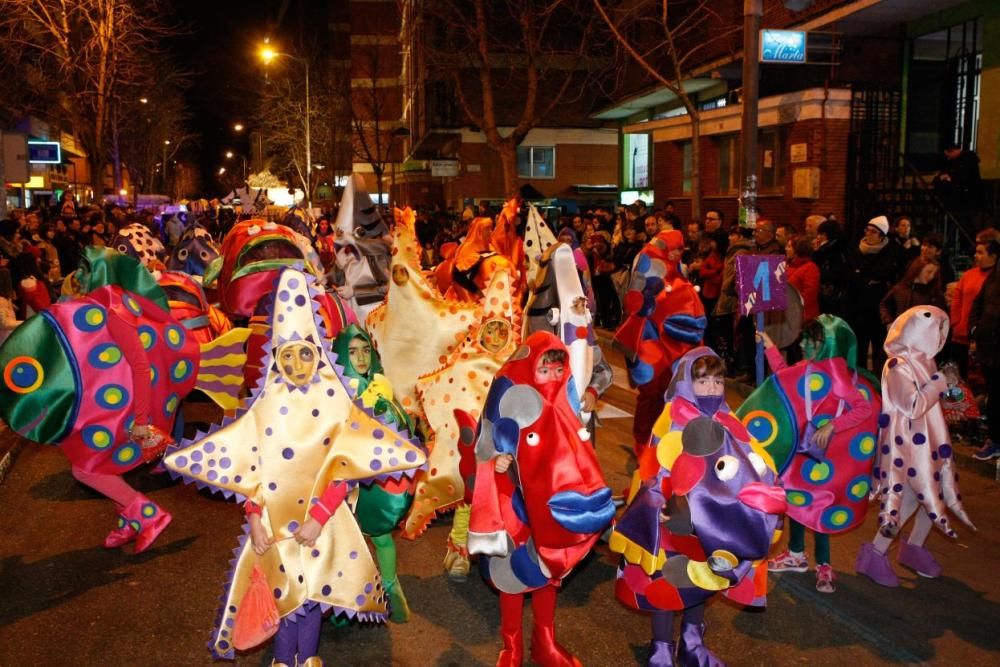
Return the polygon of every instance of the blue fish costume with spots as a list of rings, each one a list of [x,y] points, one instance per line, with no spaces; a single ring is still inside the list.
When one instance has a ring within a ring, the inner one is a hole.
[[[21,435],[36,442],[59,445],[71,463],[89,472],[119,475],[142,463],[141,448],[126,435],[134,420],[132,400],[134,392],[131,370],[118,343],[107,325],[110,311],[134,327],[150,361],[151,383],[150,422],[164,432],[171,432],[179,401],[194,388],[199,364],[199,346],[167,311],[151,299],[127,291],[116,285],[107,285],[73,300],[56,304],[24,322],[0,349],[0,366],[5,380],[0,388],[0,417]]]

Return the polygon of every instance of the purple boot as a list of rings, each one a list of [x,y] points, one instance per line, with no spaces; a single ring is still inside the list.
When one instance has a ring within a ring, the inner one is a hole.
[[[916,572],[919,576],[932,579],[940,576],[942,572],[942,567],[927,549],[923,547],[904,542],[899,549],[898,562],[902,565]]]
[[[671,642],[653,639],[650,644],[649,655],[647,663],[647,667],[675,667],[674,657],[675,643]]]
[[[891,565],[887,556],[876,551],[872,543],[864,543],[861,548],[856,559],[855,569],[857,573],[865,575],[877,584],[887,587],[898,587],[900,582]]]
[[[704,644],[705,623],[693,622],[683,619],[681,626],[681,635],[677,659],[678,667],[725,667],[725,663],[719,660]]]

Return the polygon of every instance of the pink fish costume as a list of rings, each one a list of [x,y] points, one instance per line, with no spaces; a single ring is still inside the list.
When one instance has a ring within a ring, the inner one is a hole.
[[[497,666],[514,667],[523,664],[522,619],[523,595],[532,592],[534,623],[531,642],[531,659],[545,667],[569,667],[581,663],[555,641],[554,619],[557,589],[562,581],[587,554],[615,513],[610,490],[605,484],[589,437],[578,416],[579,402],[568,369],[568,353],[559,339],[549,332],[534,332],[499,370],[490,388],[476,434],[476,471],[469,530],[469,552],[486,556],[480,561],[485,578],[500,592],[502,648]],[[502,458],[510,465],[501,469]]]
[[[942,567],[922,545],[934,525],[949,537],[956,535],[947,517],[948,510],[971,528],[976,529],[962,506],[948,427],[940,400],[948,386],[945,377],[939,373],[934,358],[948,340],[949,315],[935,306],[918,306],[909,309],[897,318],[890,327],[884,346],[888,356],[882,375],[882,414],[879,419],[880,431],[878,452],[873,473],[872,485],[880,501],[879,534],[873,542],[861,545],[855,569],[883,586],[896,586],[900,583],[887,557],[887,550],[903,525],[916,513],[916,520],[908,540],[900,546],[899,562],[927,579],[941,575]]]
[[[215,657],[233,658],[235,633],[240,633],[240,611],[258,568],[265,578],[281,620],[275,640],[275,662],[285,665],[321,665],[316,656],[322,613],[327,609],[362,620],[382,621],[386,618],[387,598],[382,581],[350,506],[342,502],[359,482],[410,476],[426,461],[421,448],[351,400],[346,380],[329,347],[321,316],[321,293],[310,276],[291,268],[281,272],[275,292],[264,362],[265,374],[236,417],[164,458],[165,467],[185,480],[241,500],[247,497],[251,539],[242,535],[209,647]],[[303,532],[309,524],[319,529],[311,539]],[[253,530],[263,530],[260,544]]]

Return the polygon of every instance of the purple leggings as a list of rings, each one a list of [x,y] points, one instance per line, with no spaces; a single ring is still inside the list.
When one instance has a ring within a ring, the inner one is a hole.
[[[301,616],[295,615],[282,619],[274,640],[274,661],[290,665],[296,665],[296,656],[300,664],[309,658],[317,655],[322,618],[321,606],[314,602],[307,602],[305,606],[305,614]]]

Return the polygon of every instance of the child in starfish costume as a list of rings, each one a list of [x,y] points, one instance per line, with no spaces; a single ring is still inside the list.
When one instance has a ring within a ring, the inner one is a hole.
[[[872,477],[872,484],[880,500],[879,533],[873,541],[862,545],[856,561],[856,571],[883,586],[899,586],[899,580],[888,560],[887,551],[903,525],[916,513],[914,526],[907,541],[900,545],[899,563],[926,578],[939,577],[943,568],[923,545],[932,527],[936,526],[949,537],[956,537],[946,515],[949,510],[963,522],[975,529],[962,505],[948,427],[941,405],[941,398],[948,387],[948,381],[938,370],[934,359],[948,340],[949,318],[945,312],[935,306],[917,306],[906,311],[891,324],[884,346],[888,359],[882,373],[882,413],[879,418],[879,449]]]
[[[410,612],[403,590],[397,576],[397,554],[392,532],[409,508],[413,498],[413,480],[404,477],[397,480],[388,479],[360,487],[355,513],[363,533],[369,537],[375,546],[376,556],[386,591],[390,599],[391,620],[401,624],[408,620]],[[333,345],[338,361],[342,366],[353,398],[359,399],[364,406],[396,428],[413,433],[413,424],[404,409],[394,400],[391,384],[383,374],[380,360],[367,333],[356,325],[352,324],[342,331],[335,340]]]
[[[531,659],[544,667],[572,667],[581,663],[556,641],[554,631],[556,593],[563,579],[588,553],[615,512],[609,488],[605,484],[587,433],[578,416],[579,400],[569,374],[568,353],[559,339],[547,332],[534,332],[499,370],[491,386],[479,424],[476,445],[477,464],[469,530],[469,552],[483,554],[481,565],[484,576],[500,593],[502,648],[497,667],[519,667],[523,661],[522,617],[524,593],[531,593],[534,621],[531,643]]]
[[[653,428],[650,445],[644,451],[630,491],[629,504],[609,539],[610,550],[622,554],[615,595],[629,608],[651,613],[653,635],[647,665],[651,667],[720,667],[724,664],[705,646],[704,604],[719,591],[737,603],[761,607],[766,603],[766,569],[762,562],[778,534],[776,527],[786,506],[784,492],[777,485],[773,460],[731,413],[725,401],[724,362],[708,347],[698,347],[685,354],[679,361],[667,394],[668,402]],[[673,640],[674,612],[683,611],[679,648]]]
[[[405,436],[352,403],[347,385],[330,354],[317,310],[320,296],[312,279],[297,270],[287,269],[279,275],[270,324],[270,343],[264,356],[265,375],[236,418],[165,458],[166,467],[187,481],[251,501],[247,504],[249,540],[243,536],[209,647],[216,657],[233,658],[235,626],[255,568],[259,566],[272,590],[281,621],[275,640],[275,665],[322,665],[316,654],[322,613],[327,609],[363,620],[384,621],[387,603],[381,580],[350,506],[342,502],[357,482],[410,475],[426,461],[422,450]],[[371,447],[374,440],[384,443],[383,447]]]

